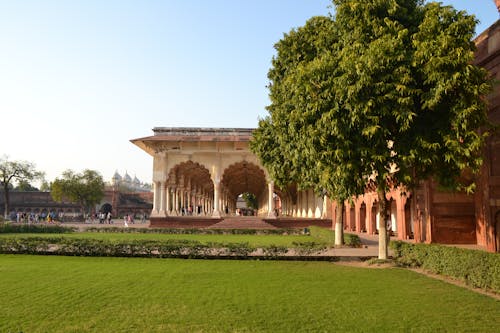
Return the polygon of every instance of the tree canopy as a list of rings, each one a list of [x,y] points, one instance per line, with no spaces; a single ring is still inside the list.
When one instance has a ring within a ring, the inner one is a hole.
[[[247,208],[254,209],[258,209],[258,203],[257,198],[254,194],[247,192],[246,192],[242,194],[242,197],[245,202]]]
[[[40,190],[32,185],[29,181],[25,180],[22,180],[18,182],[16,187],[12,190],[16,191],[35,192],[41,191]]]
[[[68,170],[63,173],[61,178],[56,178],[51,184],[51,196],[55,201],[60,202],[66,199],[81,206],[83,212],[101,202],[101,201],[104,196],[104,182],[102,176],[96,171],[87,169],[80,173],[76,173],[72,170]]]
[[[474,187],[473,181],[463,182],[463,170],[477,171],[482,162],[481,151],[487,132],[477,130],[487,124],[486,105],[482,97],[492,88],[486,71],[472,64],[475,48],[473,40],[476,18],[462,11],[436,3],[425,4],[419,0],[333,0],[336,16],[311,18],[304,27],[293,30],[275,45],[277,52],[268,75],[271,104],[268,108],[269,116],[261,120],[255,133],[252,147],[277,183],[295,182],[300,185],[326,190],[329,196],[340,201],[363,192],[369,183],[379,194],[379,209],[383,222],[387,217],[385,191],[397,186],[413,187],[421,180],[432,176],[443,186],[471,191]],[[380,223],[381,242],[385,242],[385,223]]]
[[[37,171],[33,163],[25,161],[10,161],[7,156],[0,157],[0,184],[3,190],[5,202],[4,211],[4,216],[7,220],[10,208],[10,203],[9,192],[13,187],[13,183],[16,182],[21,185],[37,179],[43,178],[43,172]]]

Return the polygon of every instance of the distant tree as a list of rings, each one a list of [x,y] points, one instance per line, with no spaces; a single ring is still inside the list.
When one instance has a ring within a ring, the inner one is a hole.
[[[102,176],[97,171],[85,169],[82,173],[76,173],[72,170],[68,170],[63,173],[61,178],[56,178],[51,185],[51,196],[55,201],[60,202],[66,199],[69,201],[80,205],[83,215],[92,207],[101,202],[101,201],[104,196],[104,182]]]
[[[14,187],[14,191],[37,192],[39,191],[39,189],[33,186],[29,181],[25,180],[21,180],[20,182],[19,180],[16,187]]]
[[[40,187],[40,191],[45,192],[50,192],[50,184],[46,179],[42,180]]]
[[[43,172],[40,172],[35,169],[35,165],[33,163],[24,161],[9,161],[8,156],[4,156],[0,158],[0,184],[3,190],[4,194],[5,204],[4,209],[4,218],[7,219],[9,214],[10,206],[10,201],[9,193],[13,186],[13,182],[28,182],[33,180],[43,178]]]
[[[247,207],[253,209],[257,209],[258,207],[257,199],[255,195],[247,192],[242,194],[242,197],[245,202]]]

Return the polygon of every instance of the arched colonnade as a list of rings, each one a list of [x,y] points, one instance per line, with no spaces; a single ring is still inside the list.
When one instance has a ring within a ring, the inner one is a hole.
[[[154,199],[151,217],[160,217],[188,215],[218,217],[235,215],[238,196],[246,192],[254,194],[258,201],[258,215],[262,217],[273,218],[279,215],[316,218],[327,217],[328,206],[326,198],[319,198],[310,190],[299,191],[292,187],[282,190],[275,187],[267,171],[249,148],[249,142],[253,129],[195,128],[154,128],[154,136],[133,140],[131,141],[153,157],[153,177]]]
[[[378,233],[380,218],[378,207],[378,196],[376,192],[368,192],[344,203],[344,229],[347,231],[361,232],[373,235]],[[424,232],[419,228],[415,228],[415,223],[411,222],[417,220],[416,216],[415,203],[412,198],[410,193],[405,193],[398,189],[394,189],[386,193],[386,197],[389,203],[390,219],[387,223],[387,228],[400,239],[405,239],[414,238],[415,236],[419,237]],[[334,206],[333,217],[335,219],[337,212]]]

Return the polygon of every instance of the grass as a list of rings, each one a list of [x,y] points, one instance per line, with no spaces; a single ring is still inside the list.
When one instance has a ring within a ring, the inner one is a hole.
[[[57,237],[87,239],[94,239],[115,241],[132,240],[164,240],[171,239],[194,240],[199,241],[204,244],[211,242],[228,243],[247,243],[251,246],[258,247],[271,245],[293,247],[293,242],[298,243],[313,242],[326,245],[325,241],[321,239],[305,235],[216,235],[186,234],[158,234],[154,233],[150,234],[146,233],[92,233],[78,232],[80,233],[62,234],[0,234],[0,239],[3,237],[16,237],[20,238],[37,237],[46,237],[53,238]]]
[[[402,269],[373,269],[346,267],[323,262],[238,261],[67,257],[9,255],[0,255],[0,283],[3,287],[0,296],[0,332],[242,332],[500,332],[500,301]]]

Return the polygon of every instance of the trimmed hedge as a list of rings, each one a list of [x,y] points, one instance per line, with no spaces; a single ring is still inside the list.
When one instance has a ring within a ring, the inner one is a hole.
[[[51,233],[55,234],[72,233],[77,229],[71,227],[67,227],[59,225],[33,224],[26,224],[0,223],[0,233]]]
[[[275,259],[288,253],[290,249],[283,246],[271,245],[259,248],[255,248],[247,243],[222,243],[216,242],[204,243],[194,240],[178,240],[174,239],[164,240],[137,240],[115,241],[91,239],[83,239],[59,237],[1,237],[0,242],[0,253],[7,254],[29,254],[52,255],[87,256],[124,257],[186,258],[231,258],[235,259],[254,258],[256,254],[249,256],[252,252],[260,250],[261,254],[256,257],[267,259]],[[325,245],[312,242],[306,243],[296,243],[293,249],[298,256],[313,254],[325,249]]]
[[[235,235],[299,235],[305,233],[300,229],[247,229],[216,229],[194,228],[134,228],[112,227],[90,227],[84,230],[88,232],[105,233],[141,233],[164,234],[191,234],[214,235],[232,234]]]
[[[329,229],[315,226],[311,226],[309,229],[311,236],[319,239],[324,241],[331,247],[335,247],[335,234],[334,230]],[[344,245],[351,247],[361,247],[362,243],[358,235],[344,233]]]
[[[419,267],[428,270],[433,273],[440,274],[455,278],[460,280],[471,286],[488,290],[500,293],[500,254],[487,252],[478,250],[473,250],[433,244],[412,244],[399,241],[390,242],[390,246],[394,251],[394,256],[398,264],[408,267]]]

